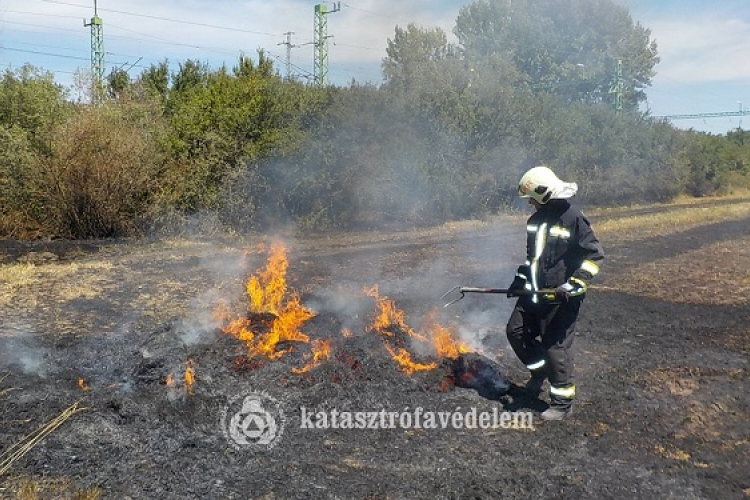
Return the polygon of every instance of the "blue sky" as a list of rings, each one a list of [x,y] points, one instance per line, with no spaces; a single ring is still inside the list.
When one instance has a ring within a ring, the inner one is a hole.
[[[285,32],[292,32],[291,60],[294,73],[312,74],[314,7],[321,0],[161,0],[157,2],[141,0],[98,0],[99,17],[103,18],[107,69],[118,66],[137,74],[145,67],[167,59],[174,65],[189,58],[204,61],[217,68],[223,61],[232,66],[241,52],[255,58],[257,49],[262,48],[274,58],[280,71],[284,71],[286,55]],[[648,109],[656,116],[750,110],[750,0],[615,0],[629,9],[634,20],[650,30],[657,43],[661,60],[652,86],[648,91]],[[450,34],[460,7],[470,2],[455,0],[350,0],[341,2],[341,11],[328,15],[330,80],[342,85],[354,79],[360,82],[381,83],[380,62],[384,56],[387,40],[393,37],[395,26],[414,22],[425,27],[438,26]],[[0,0],[0,59],[3,68],[16,68],[27,62],[54,72],[57,80],[67,86],[73,84],[76,68],[89,69],[90,32],[82,23],[93,15],[94,0]],[[740,126],[750,130],[749,116],[672,121],[676,126],[720,134]]]

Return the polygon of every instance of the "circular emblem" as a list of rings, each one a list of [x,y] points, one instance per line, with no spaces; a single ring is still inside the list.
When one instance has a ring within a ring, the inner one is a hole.
[[[258,392],[246,391],[232,398],[222,410],[221,415],[221,423],[222,431],[229,442],[236,450],[250,447],[268,449],[274,447],[283,433],[285,422],[285,418],[279,401],[264,392]]]

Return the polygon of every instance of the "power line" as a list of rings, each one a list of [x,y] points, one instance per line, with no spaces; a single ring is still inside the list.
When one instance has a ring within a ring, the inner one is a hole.
[[[85,61],[90,61],[90,58],[55,53],[51,52],[31,50],[4,46],[0,46],[0,51],[7,51],[32,54],[65,59]],[[123,54],[113,53],[108,52],[106,55],[122,57],[136,57]],[[111,59],[106,59],[106,62],[115,65],[128,64],[118,62]],[[146,68],[145,66],[139,65],[133,65],[133,67]],[[68,73],[65,71],[59,71],[57,72]],[[68,72],[73,73],[75,72]]]
[[[347,3],[342,3],[346,8],[366,13],[373,16],[391,20],[393,20],[408,24],[411,21],[409,21],[391,16],[383,15],[383,14],[355,7]]]
[[[4,13],[8,13],[29,15],[33,15],[35,17],[39,17],[41,16],[46,17],[63,18],[76,19],[77,20],[81,18],[77,16],[62,15],[60,14],[38,13],[36,12],[20,11],[7,9],[2,11]]]
[[[42,28],[50,30],[56,30],[68,32],[77,34],[79,38],[82,37],[80,30],[75,30],[68,28],[63,28],[55,26],[51,26],[36,24],[17,22],[2,20],[0,23],[5,24],[10,24],[24,26],[28,26],[38,28]],[[33,31],[34,33],[38,33],[38,31]],[[75,19],[80,19],[79,17]],[[23,31],[22,29],[18,31]]]
[[[118,26],[110,24],[107,26],[138,35],[151,39],[147,40],[138,38],[120,36],[120,38],[132,40],[140,42],[151,43],[155,43],[189,48],[208,51],[220,54],[236,53],[240,49],[215,47],[176,42],[163,38],[139,32]]]
[[[236,53],[240,49],[205,46],[187,43],[182,43],[136,31],[107,22],[108,27],[135,34],[145,38],[140,38],[117,35],[108,35],[107,39],[114,38],[140,42],[157,43],[195,49],[211,51],[220,54]],[[3,20],[2,23],[33,27],[47,29],[59,30],[79,34],[78,30],[28,23],[8,21]],[[38,0],[59,4],[84,8],[85,6],[52,0]],[[72,16],[60,16],[48,14],[48,16],[78,19],[80,17]],[[202,24],[204,26],[220,29],[225,27]],[[163,19],[156,16],[144,16],[136,14],[130,14],[145,17],[150,17],[158,19]],[[171,20],[174,22],[179,22],[189,24],[197,24],[185,21]],[[98,8],[99,11],[112,11],[114,10]],[[253,33],[258,34],[258,32],[243,30],[249,33]],[[36,14],[29,11],[28,14]],[[278,36],[269,34],[269,36]]]
[[[133,36],[111,34],[107,35],[107,40],[115,39],[130,40],[140,43],[151,44],[155,43],[198,50],[202,50],[222,55],[242,53],[246,50],[239,48],[227,48],[204,46],[188,43],[182,43],[128,29],[107,22],[108,30],[118,30],[137,35]],[[278,34],[199,22],[194,22],[168,17],[135,13],[122,10],[103,8],[99,7],[98,11],[107,12],[155,20],[236,32],[277,37]],[[0,23],[31,27],[30,33],[39,32],[33,28],[44,30],[54,30],[69,33],[78,38],[82,38],[80,31],[41,24],[19,22],[0,20]],[[69,56],[51,51],[40,51],[28,49],[14,49],[8,49],[17,52],[73,60],[86,60],[82,57]],[[44,3],[69,6],[90,11],[90,6],[62,0],[36,0]],[[72,19],[80,19],[75,16],[19,11],[12,12],[25,15],[37,15],[51,18]],[[333,70],[338,74],[347,71],[355,73],[362,71],[371,71],[362,69],[356,70],[337,64]],[[292,64],[290,67],[304,78],[312,72],[308,69]],[[375,48],[346,44],[338,44],[344,47],[350,47],[355,49],[375,51],[380,50]],[[262,51],[278,61],[287,62],[263,47]],[[125,55],[107,51],[107,56],[131,57]],[[375,14],[361,9],[353,8],[371,14]],[[107,64],[112,63],[107,57]],[[66,48],[63,50],[75,50]]]
[[[267,36],[273,37],[277,37],[278,33],[272,33],[262,32],[227,26],[196,22],[176,19],[152,15],[135,13],[113,9],[107,9],[103,8],[99,11],[108,12],[131,16],[169,22],[210,28],[215,29]],[[83,5],[65,2],[57,0],[38,0],[43,2],[87,9],[89,7]]]
[[[670,115],[654,116],[654,118],[662,119],[679,120],[723,117],[742,116],[746,116],[750,115],[750,110],[739,110],[741,111],[727,112],[710,112],[706,113],[684,114]]]
[[[337,42],[334,41],[334,45],[337,46],[346,47],[365,50],[377,51],[381,51],[382,49],[354,45],[341,43]]]
[[[24,41],[12,40],[7,40],[8,42],[12,42],[26,46],[40,47],[61,50],[72,51],[76,52],[80,51],[80,47],[69,47],[58,45],[37,44]]]
[[[39,51],[20,49],[9,47],[1,47],[0,50],[2,50],[39,55],[41,55],[68,59],[86,61],[90,61],[89,58],[67,55],[51,53],[52,52]]]

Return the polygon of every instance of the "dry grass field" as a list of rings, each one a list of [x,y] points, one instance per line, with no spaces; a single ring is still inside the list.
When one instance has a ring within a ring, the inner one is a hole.
[[[385,297],[402,312],[405,323],[387,325],[391,332],[425,331],[429,314],[463,344],[497,362],[515,389],[526,381],[524,370],[508,348],[503,327],[513,303],[503,296],[473,295],[446,309],[439,296],[455,285],[506,286],[523,255],[525,214],[406,231],[305,235],[284,232],[275,235],[211,236],[163,240],[72,242],[0,242],[0,407],[2,411],[0,499],[107,498],[400,499],[629,498],[750,499],[749,371],[750,328],[750,197],[682,200],[676,204],[590,211],[589,215],[606,251],[606,261],[584,304],[576,342],[576,375],[580,393],[575,415],[564,423],[535,422],[534,430],[480,429],[303,429],[300,407],[401,411],[405,408],[530,411],[535,417],[547,404],[516,391],[497,399],[448,383],[443,360],[430,358],[438,368],[409,374],[391,357],[371,325]],[[314,314],[298,326],[312,342],[283,344],[291,353],[274,359],[247,354],[247,345],[228,332],[221,311],[242,309],[251,276],[260,276],[269,260],[269,244],[282,239],[288,261],[285,292],[298,292],[300,303]],[[283,403],[287,426],[276,447],[268,450],[237,450],[221,431],[220,412],[236,395],[248,390],[265,391]],[[331,351],[302,372],[300,366],[313,360],[311,346],[330,341]],[[171,375],[185,381],[171,386]]]

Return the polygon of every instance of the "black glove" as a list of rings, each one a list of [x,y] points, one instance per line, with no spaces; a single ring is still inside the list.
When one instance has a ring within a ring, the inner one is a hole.
[[[518,296],[517,292],[524,289],[527,282],[525,279],[517,275],[514,280],[508,288],[507,297],[509,298],[513,297]]]
[[[587,286],[585,282],[577,278],[570,278],[567,282],[555,289],[554,300],[564,303],[569,301],[573,297],[578,297],[584,295],[587,290]]]
[[[513,281],[508,288],[507,297],[510,298],[518,295],[517,293],[518,291],[526,289],[526,287],[530,278],[530,271],[529,266],[523,265],[517,269],[516,275]]]
[[[571,297],[571,291],[573,290],[573,286],[567,282],[566,283],[556,288],[554,294],[554,300],[564,303],[569,301]]]

